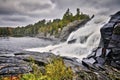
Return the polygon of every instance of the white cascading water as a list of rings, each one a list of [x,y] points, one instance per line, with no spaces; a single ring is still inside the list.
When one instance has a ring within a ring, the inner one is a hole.
[[[97,16],[95,17],[84,26],[75,31],[71,33],[66,42],[58,44],[59,45],[52,45],[45,47],[40,48],[26,49],[28,51],[43,52],[51,52],[57,55],[63,56],[74,57],[79,58],[81,60],[82,58],[87,56],[91,51],[91,49],[92,49],[98,46],[100,39],[100,28],[104,25],[108,18],[104,16]],[[76,39],[76,42],[72,43],[73,44],[68,44],[69,40],[70,41],[74,39]]]

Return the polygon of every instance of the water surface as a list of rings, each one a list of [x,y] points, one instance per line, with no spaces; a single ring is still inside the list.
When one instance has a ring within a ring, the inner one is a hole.
[[[24,49],[33,48],[39,47],[43,47],[48,45],[53,44],[56,42],[54,41],[53,41],[42,39],[30,37],[21,37],[15,38],[17,37],[12,37],[6,38],[0,37],[0,55],[5,54],[18,53],[16,52],[24,51]]]

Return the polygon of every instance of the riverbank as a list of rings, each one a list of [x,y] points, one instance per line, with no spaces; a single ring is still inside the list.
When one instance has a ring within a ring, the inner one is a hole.
[[[54,79],[62,80],[66,79],[67,80],[119,80],[120,78],[120,65],[119,67],[120,61],[120,53],[119,55],[120,49],[120,34],[118,30],[120,26],[119,19],[120,21],[120,12],[115,13],[108,22],[108,23],[104,25],[100,30],[99,26],[103,25],[104,21],[97,22],[96,24],[95,20],[99,18],[96,18],[92,20],[85,26],[81,28],[80,28],[71,35],[65,43],[62,43],[58,45],[43,47],[44,48],[26,49],[28,50],[27,52],[23,52],[15,53],[13,57],[11,56],[1,56],[1,62],[0,71],[1,75],[3,75],[7,74],[7,75],[15,73],[15,75],[17,71],[24,76],[33,78],[34,77],[35,79],[50,80]],[[81,57],[81,61],[79,57],[76,56],[82,56],[84,53],[86,56],[85,58]],[[100,37],[99,29],[101,33],[101,39],[99,44],[99,41]],[[31,65],[31,61],[33,65],[35,65],[33,68]],[[40,73],[40,75],[37,75],[36,72]],[[97,47],[94,50],[93,47]],[[88,56],[88,54],[90,50],[90,54]],[[23,63],[26,65],[21,65]],[[59,76],[62,74],[62,77]],[[63,56],[60,55],[63,54]],[[70,72],[70,74],[67,73]],[[28,79],[29,78],[25,79],[28,80]]]
[[[35,72],[36,74],[39,69],[43,71],[42,72],[40,71],[41,74],[45,74],[44,70],[46,70],[46,65],[49,65],[51,61],[51,65],[52,64],[51,60],[57,61],[56,60],[58,59],[57,65],[58,63],[59,65],[59,58],[60,58],[64,61],[62,65],[61,63],[62,68],[64,64],[67,65],[65,66],[69,68],[73,71],[71,72],[75,75],[72,75],[73,80],[119,80],[120,78],[120,71],[115,68],[112,67],[108,65],[105,65],[101,67],[99,67],[92,65],[88,68],[87,66],[83,65],[80,61],[78,62],[77,58],[63,57],[57,56],[51,53],[46,53],[30,52],[23,52],[19,53],[16,53],[14,57],[10,57],[9,55],[9,57],[1,56],[0,59],[1,62],[0,67],[0,75],[5,77],[9,76],[13,75],[11,76],[16,76],[20,74],[26,75],[27,73],[29,77],[30,75],[28,73],[33,71],[34,69],[33,67],[32,69],[31,61],[35,63],[32,64],[36,64],[38,66],[37,71],[35,69]],[[60,69],[62,69],[59,67],[55,69],[56,71]],[[41,77],[39,76],[41,75],[37,76],[35,77],[37,78]],[[56,65],[52,66],[55,67],[55,66]],[[50,66],[49,68],[51,69]],[[58,75],[57,73],[56,75]],[[66,75],[65,73],[64,75]],[[44,78],[42,79],[44,80]],[[33,75],[34,77],[34,74]]]

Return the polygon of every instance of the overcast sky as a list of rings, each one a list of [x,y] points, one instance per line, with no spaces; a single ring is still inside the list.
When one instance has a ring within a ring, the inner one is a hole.
[[[25,25],[34,23],[42,19],[48,19],[61,18],[63,14],[64,14],[68,7],[72,11],[70,12],[75,13],[76,9],[76,8],[80,8],[80,10],[84,13],[91,15],[91,14],[104,15],[109,15],[115,13],[115,12],[120,10],[120,0],[0,0],[0,26],[3,27],[3,26],[6,27],[24,26]]]

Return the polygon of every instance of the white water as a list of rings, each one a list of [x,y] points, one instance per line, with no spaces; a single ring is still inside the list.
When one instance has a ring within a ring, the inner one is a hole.
[[[93,48],[98,46],[100,39],[100,28],[104,25],[108,18],[104,16],[97,16],[90,21],[83,27],[79,28],[78,30],[71,33],[68,39],[65,43],[61,43],[57,45],[53,45],[55,46],[51,45],[46,47],[35,48],[29,49],[25,49],[28,51],[45,52],[51,52],[57,55],[63,56],[74,57],[81,59],[84,57],[85,57],[91,52],[91,48],[92,50]],[[68,44],[68,41],[74,40],[72,39],[76,39],[76,42],[71,44]]]

